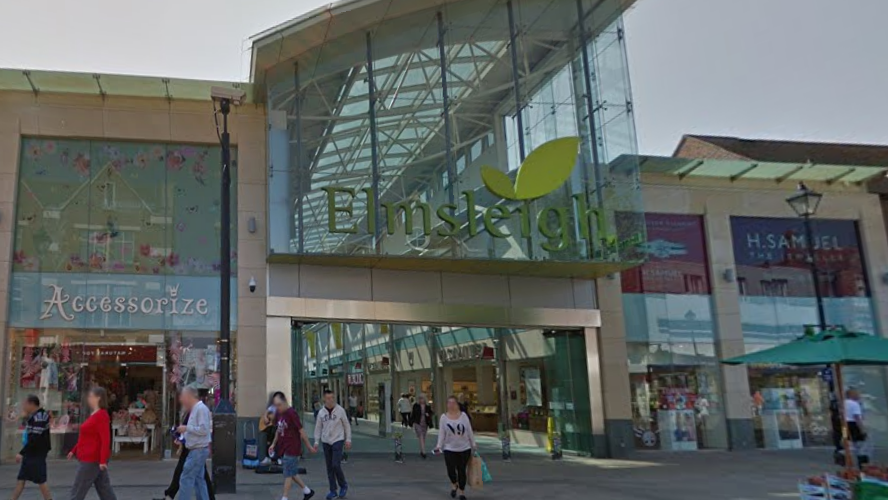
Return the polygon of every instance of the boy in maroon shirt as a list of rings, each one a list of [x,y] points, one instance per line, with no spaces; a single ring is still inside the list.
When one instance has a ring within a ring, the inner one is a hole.
[[[308,500],[316,493],[307,486],[298,475],[298,464],[299,458],[302,454],[302,441],[313,454],[318,451],[311,446],[309,439],[295,410],[289,406],[284,395],[279,393],[274,396],[274,404],[277,410],[277,432],[268,453],[273,453],[282,458],[283,472],[285,479],[282,496],[282,500],[288,500],[288,495],[294,481],[302,490],[304,500]]]

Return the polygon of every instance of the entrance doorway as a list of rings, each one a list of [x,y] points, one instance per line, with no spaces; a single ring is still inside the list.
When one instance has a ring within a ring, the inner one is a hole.
[[[160,407],[163,400],[163,368],[153,364],[136,362],[119,364],[97,362],[88,364],[86,368],[87,386],[97,385],[107,389],[109,400],[109,408],[112,418],[112,452],[116,458],[160,458],[163,432],[161,417],[155,409]]]
[[[342,405],[347,408],[351,399],[359,417],[373,421],[383,436],[400,431],[399,401],[415,402],[422,394],[439,416],[443,412],[447,397],[453,395],[466,405],[477,434],[490,439],[508,435],[513,443],[551,449],[556,438],[564,450],[588,455],[592,453],[592,411],[585,331],[579,330],[534,329],[359,323],[303,323],[294,319],[294,353],[301,353],[301,358],[293,362],[293,393],[301,396],[303,411],[311,412],[324,388],[332,389]]]

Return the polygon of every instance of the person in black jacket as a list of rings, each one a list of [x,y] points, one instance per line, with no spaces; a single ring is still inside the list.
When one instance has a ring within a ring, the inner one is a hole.
[[[176,432],[174,438],[174,442],[179,448],[179,458],[170,484],[164,493],[164,500],[173,500],[178,495],[180,480],[189,451],[185,445],[184,436]],[[204,475],[204,480],[207,486],[209,500],[215,500],[215,496],[214,487],[210,476],[205,466]],[[182,425],[187,425],[190,414],[186,413],[183,418]]]
[[[16,462],[21,464],[17,479],[17,483],[11,496],[12,500],[18,500],[24,489],[27,481],[38,485],[44,500],[50,500],[52,496],[47,483],[47,456],[51,448],[50,425],[51,415],[40,406],[40,399],[35,395],[28,395],[23,402],[23,410],[27,421],[23,436],[23,447],[16,457]]]
[[[434,423],[434,413],[424,394],[420,394],[412,409],[412,413],[410,419],[418,439],[420,447],[420,454],[423,459],[426,459],[425,445],[427,433],[429,428],[433,427]]]

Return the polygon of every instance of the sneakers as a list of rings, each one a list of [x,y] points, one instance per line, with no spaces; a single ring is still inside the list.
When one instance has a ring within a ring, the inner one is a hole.
[[[341,499],[345,499],[347,495],[348,488],[346,487],[342,487],[339,492],[338,497]]]
[[[326,496],[326,500],[333,500],[337,498],[338,498],[338,496],[337,492],[334,491],[330,491]]]
[[[271,465],[272,461],[269,457],[267,457],[261,461],[260,464],[262,466],[266,466]]]
[[[312,498],[315,494],[315,492],[314,490],[310,490],[309,493],[304,494],[303,500],[308,500]]]

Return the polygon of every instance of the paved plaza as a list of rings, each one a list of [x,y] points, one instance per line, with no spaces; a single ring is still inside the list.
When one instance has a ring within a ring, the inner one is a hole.
[[[467,492],[470,499],[504,499],[527,498],[563,499],[582,497],[615,500],[746,500],[794,498],[797,478],[835,468],[828,464],[830,454],[828,450],[723,452],[705,451],[686,453],[647,452],[635,454],[632,460],[600,460],[572,458],[554,462],[542,454],[518,450],[510,463],[500,461],[494,440],[485,440],[482,447],[495,481],[481,490]],[[404,464],[393,463],[391,442],[360,432],[354,437],[354,450],[345,469],[351,485],[349,497],[356,500],[391,500],[395,498],[423,498],[447,500],[449,488],[442,459],[434,456],[422,461],[416,453],[415,438],[410,435],[405,441],[407,456]],[[120,461],[111,464],[112,481],[119,500],[147,500],[160,497],[171,476],[175,461]],[[237,495],[220,495],[219,499],[274,500],[279,498],[281,477],[277,475],[258,475],[250,471],[239,470]],[[66,500],[75,467],[73,462],[50,461],[50,481],[55,500]],[[324,498],[326,480],[322,457],[310,456],[304,461],[309,484],[319,492],[318,498]],[[15,464],[0,465],[0,499],[8,499],[17,471]],[[23,500],[38,500],[40,496],[37,488],[29,487]]]

